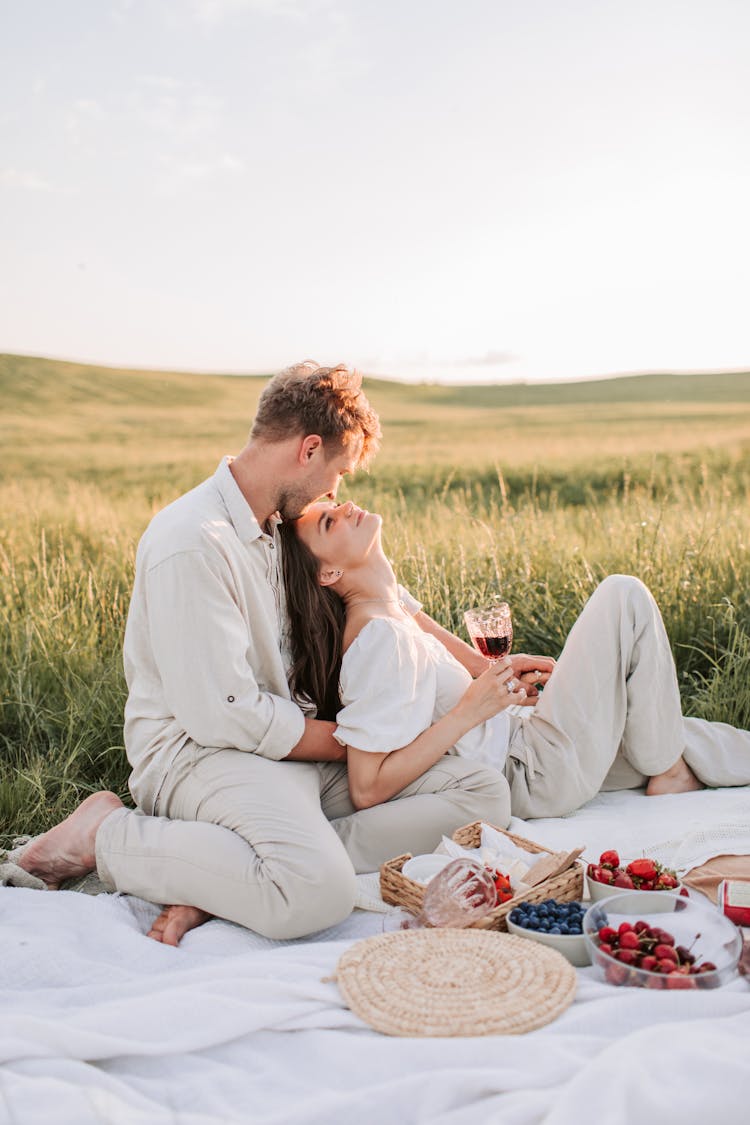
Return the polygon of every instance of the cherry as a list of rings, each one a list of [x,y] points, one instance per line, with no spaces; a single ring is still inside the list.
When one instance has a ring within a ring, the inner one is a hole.
[[[621,948],[614,953],[615,958],[624,964],[631,965],[635,963],[636,955],[633,950],[625,948]]]
[[[696,986],[696,982],[690,979],[678,970],[667,974],[666,981],[666,987],[669,989],[694,989]]]
[[[605,973],[605,977],[607,981],[615,985],[621,985],[628,979],[628,969],[623,965],[619,965],[610,963],[606,966]]]

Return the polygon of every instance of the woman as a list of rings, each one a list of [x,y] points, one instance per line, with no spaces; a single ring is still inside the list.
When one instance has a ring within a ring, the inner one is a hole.
[[[284,561],[293,653],[292,686],[297,698],[315,703],[320,717],[337,718],[339,740],[348,746],[349,792],[357,809],[388,800],[449,752],[477,756],[503,770],[510,786],[512,813],[523,818],[566,815],[604,788],[632,788],[645,784],[649,796],[750,782],[750,733],[723,724],[683,718],[672,655],[658,608],[648,590],[635,578],[613,575],[598,586],[570,633],[559,661],[514,654],[491,666],[468,647],[419,615],[416,621],[409,612],[381,543],[381,518],[350,503],[313,505],[298,521],[284,526]],[[526,715],[508,712],[512,704],[535,705]],[[473,681],[470,673],[485,668]]]

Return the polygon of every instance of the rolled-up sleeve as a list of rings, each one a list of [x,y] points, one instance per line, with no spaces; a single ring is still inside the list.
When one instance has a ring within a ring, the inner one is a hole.
[[[267,690],[260,684],[252,663],[259,667],[251,626],[241,612],[228,568],[224,571],[222,559],[209,558],[198,550],[178,552],[149,569],[146,579],[150,641],[166,704],[186,734],[199,745],[253,752],[274,760],[284,759],[304,735],[304,716],[293,701]],[[280,659],[278,654],[267,653],[266,659]]]

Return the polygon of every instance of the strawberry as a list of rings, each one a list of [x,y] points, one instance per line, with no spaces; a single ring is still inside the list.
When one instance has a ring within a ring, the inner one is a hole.
[[[635,889],[635,885],[631,877],[625,872],[619,872],[614,879],[614,886],[627,889]]]
[[[599,863],[603,866],[614,868],[619,867],[620,862],[620,858],[616,850],[607,850],[601,854]]]
[[[657,867],[653,860],[647,859],[636,859],[626,866],[626,873],[632,877],[637,877],[644,880],[655,880],[658,875]]]
[[[656,885],[656,889],[675,889],[679,884],[677,878],[668,872],[661,872]]]
[[[495,871],[494,882],[496,891],[497,901],[500,904],[509,901],[513,896],[510,881],[507,875],[499,871]]]

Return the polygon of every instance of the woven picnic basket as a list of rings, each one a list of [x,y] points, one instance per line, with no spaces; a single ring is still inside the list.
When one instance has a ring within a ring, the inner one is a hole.
[[[491,912],[472,924],[472,928],[507,931],[506,915],[521,901],[540,902],[548,898],[564,901],[580,900],[583,892],[583,866],[577,862],[561,873],[551,877],[510,900],[495,907]],[[383,900],[391,905],[400,906],[415,914],[421,911],[424,895],[424,886],[403,875],[402,868],[412,854],[406,853],[384,863],[380,870],[380,889]],[[480,847],[482,822],[478,821],[455,830],[452,839],[464,848],[471,849]],[[495,828],[519,847],[537,856],[551,854],[548,849],[530,840],[503,830]]]

